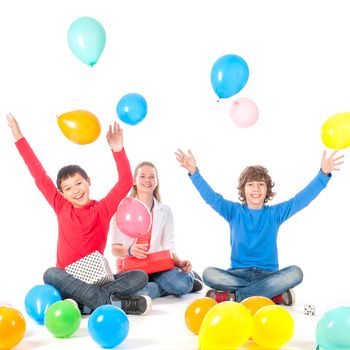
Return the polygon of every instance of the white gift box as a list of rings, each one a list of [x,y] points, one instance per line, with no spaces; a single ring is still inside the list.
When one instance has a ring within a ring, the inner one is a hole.
[[[65,267],[65,270],[74,277],[89,284],[93,284],[101,286],[110,282],[114,280],[114,277],[108,262],[106,258],[101,254],[97,251],[94,252],[88,255]]]

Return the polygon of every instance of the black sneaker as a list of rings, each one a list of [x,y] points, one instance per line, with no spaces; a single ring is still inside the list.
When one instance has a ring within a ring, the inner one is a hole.
[[[203,289],[203,282],[200,276],[194,271],[192,271],[192,272],[194,276],[194,282],[193,287],[191,291],[192,292],[197,292]]]
[[[111,304],[121,308],[126,314],[137,315],[146,315],[151,311],[152,305],[152,301],[150,297],[145,295],[139,296],[129,297],[123,296],[117,295],[119,296],[112,295],[111,298]]]
[[[287,291],[282,294],[282,304],[288,306],[293,306],[295,303],[296,298],[293,289],[288,289]]]

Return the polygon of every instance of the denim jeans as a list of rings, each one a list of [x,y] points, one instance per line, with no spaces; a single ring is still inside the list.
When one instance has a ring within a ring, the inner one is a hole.
[[[263,296],[270,298],[283,293],[287,290],[301,283],[303,278],[303,274],[301,270],[298,266],[290,266],[278,271],[273,271],[257,268],[233,269],[225,270],[213,267],[206,268],[203,273],[203,282],[208,286],[214,289],[225,291],[235,291],[236,301],[239,302],[250,296]]]
[[[171,295],[179,296],[190,293],[193,287],[194,280],[194,276],[192,272],[188,273],[184,272],[179,268],[175,267],[173,269],[157,273],[149,274],[149,281],[146,286],[134,295],[146,295],[154,299],[160,297]]]
[[[113,294],[117,296],[129,296],[134,294],[148,283],[148,276],[144,271],[138,270],[122,273],[114,274],[115,280],[102,286],[95,285],[86,283],[74,277],[65,271],[59,268],[51,267],[44,274],[43,279],[45,283],[53,286],[60,292],[62,299],[70,298],[75,300],[79,305],[79,307],[85,306],[92,310],[93,310],[102,305],[111,304],[110,297]]]

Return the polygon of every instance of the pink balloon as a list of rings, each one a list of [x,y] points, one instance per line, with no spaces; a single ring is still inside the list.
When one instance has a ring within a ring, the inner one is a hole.
[[[116,215],[116,222],[119,229],[126,235],[130,237],[135,238],[139,237],[147,233],[151,226],[152,220],[150,212],[146,205],[140,201],[134,198],[126,197],[120,203],[117,210]]]
[[[254,102],[247,98],[240,98],[232,102],[230,109],[230,115],[231,119],[235,124],[235,125],[239,127],[244,128],[250,127],[255,124],[258,119],[258,108]]]

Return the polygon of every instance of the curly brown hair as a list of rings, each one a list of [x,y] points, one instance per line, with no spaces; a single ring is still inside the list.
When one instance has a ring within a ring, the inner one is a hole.
[[[267,169],[265,167],[258,165],[254,166],[249,166],[244,169],[240,176],[238,181],[239,183],[237,189],[238,189],[239,199],[242,203],[246,204],[245,187],[246,183],[252,181],[262,181],[266,183],[267,191],[266,197],[264,200],[264,204],[270,200],[274,197],[276,193],[272,191],[273,187],[275,185],[270,176]]]

